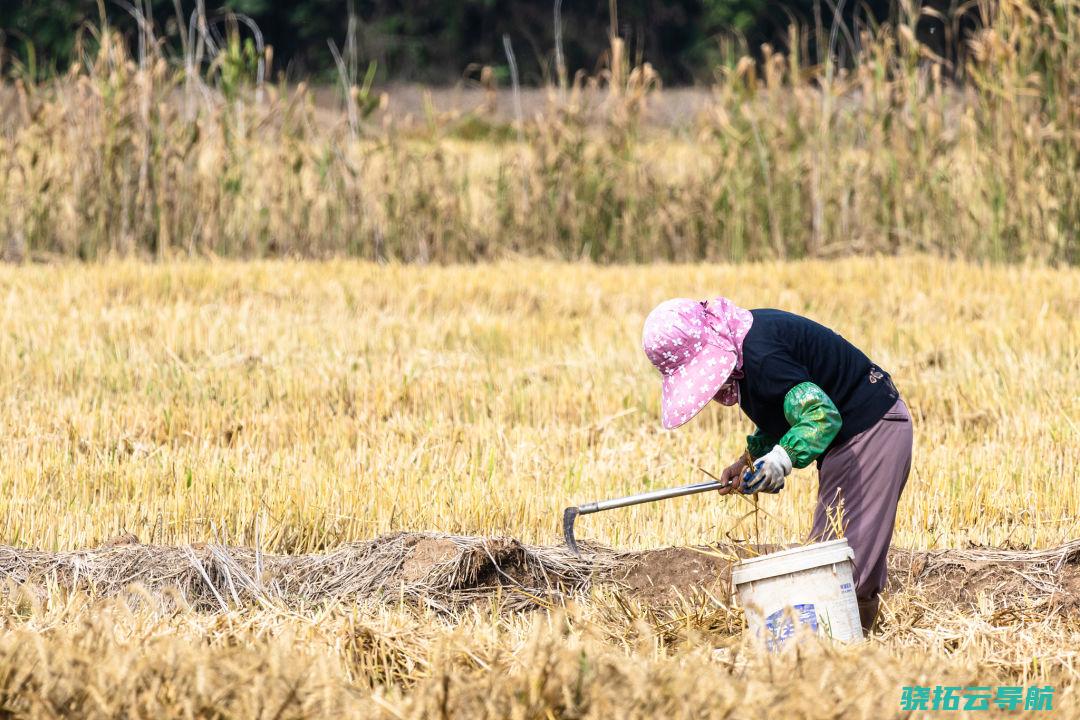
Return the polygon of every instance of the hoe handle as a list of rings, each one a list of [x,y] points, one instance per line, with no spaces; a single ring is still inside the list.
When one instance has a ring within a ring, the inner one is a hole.
[[[574,536],[574,526],[577,516],[618,508],[715,490],[732,486],[732,481],[722,482],[715,478],[711,481],[667,489],[657,490],[620,498],[599,501],[566,508],[563,515],[563,531],[567,546],[574,555],[580,557],[580,552]],[[706,471],[710,477],[714,477]]]
[[[651,491],[625,497],[599,501],[578,506],[578,513],[584,515],[644,503],[662,500],[714,490],[718,490],[726,485],[718,480],[666,489]]]

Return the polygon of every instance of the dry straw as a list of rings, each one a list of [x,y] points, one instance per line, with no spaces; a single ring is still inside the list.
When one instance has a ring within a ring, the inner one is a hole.
[[[179,597],[185,607],[222,612],[249,606],[307,608],[342,602],[367,606],[409,602],[450,616],[476,603],[495,604],[502,611],[556,607],[571,599],[588,599],[590,592],[607,589],[660,602],[661,608],[673,597],[730,597],[725,578],[735,560],[770,549],[766,546],[724,546],[668,551],[662,561],[650,551],[621,553],[599,546],[586,546],[581,559],[561,547],[528,546],[510,538],[487,538],[428,533],[399,533],[344,546],[322,555],[267,555],[256,550],[212,544],[195,547],[146,546],[131,541],[94,549],[55,553],[0,547],[0,574],[12,587],[31,592],[83,592],[95,597],[119,596],[132,590],[171,601]],[[1080,539],[1049,550],[1011,551],[992,548],[930,551],[894,550],[889,559],[894,586],[921,590],[921,598],[932,602],[989,601],[1003,610],[1045,611],[1080,603],[1071,584],[1080,581]],[[706,566],[710,572],[702,577],[682,576],[678,570],[700,551],[717,561]]]

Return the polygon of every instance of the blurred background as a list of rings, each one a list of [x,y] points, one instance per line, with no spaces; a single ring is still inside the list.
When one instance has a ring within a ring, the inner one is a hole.
[[[503,36],[510,38],[523,84],[537,85],[556,78],[559,45],[568,73],[591,72],[604,63],[612,32],[625,40],[631,57],[647,59],[667,85],[710,82],[715,67],[747,51],[757,53],[763,42],[782,50],[789,41],[788,28],[792,23],[828,34],[835,24],[854,41],[863,30],[897,18],[902,4],[885,0],[781,0],[630,0],[550,1],[502,0],[305,0],[291,3],[262,0],[199,0],[221,45],[228,13],[244,15],[274,49],[274,74],[281,72],[291,79],[315,76],[330,80],[335,68],[327,41],[334,38],[340,47],[351,27],[361,56],[375,62],[377,80],[450,85],[489,65],[500,78],[509,74]],[[5,0],[0,9],[0,29],[7,31],[6,50],[23,64],[32,63],[36,72],[46,73],[67,67],[75,57],[76,35],[86,24],[100,25],[103,18],[129,36],[136,32],[135,11],[153,19],[160,35],[178,51],[185,40],[195,4],[187,0],[109,0],[103,3],[92,0]],[[963,50],[963,40],[987,13],[986,6],[955,0],[933,0],[920,6],[916,32],[920,41],[940,56],[953,58]],[[809,51],[814,54],[818,33],[806,37]]]
[[[1080,0],[879,1],[831,0],[596,0],[592,1],[442,0],[268,2],[264,0],[6,0],[0,14],[0,259],[213,256],[250,257],[358,257],[375,261],[468,262],[528,256],[605,262],[730,261],[924,252],[991,261],[1080,262]]]

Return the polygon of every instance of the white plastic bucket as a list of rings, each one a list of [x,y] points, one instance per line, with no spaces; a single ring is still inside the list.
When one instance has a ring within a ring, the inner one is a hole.
[[[804,546],[745,560],[737,564],[732,570],[732,584],[744,609],[751,635],[763,641],[769,650],[780,650],[790,637],[801,631],[807,631],[845,642],[859,641],[863,638],[858,606],[853,583],[853,551],[844,538]]]

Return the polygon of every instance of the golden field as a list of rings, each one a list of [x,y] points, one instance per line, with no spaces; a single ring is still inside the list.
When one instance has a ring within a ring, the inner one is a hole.
[[[5,543],[55,549],[86,546],[129,531],[146,541],[176,543],[210,538],[252,545],[258,528],[267,549],[301,553],[398,529],[513,535],[529,542],[553,542],[564,505],[699,480],[698,465],[716,471],[739,454],[750,424],[734,409],[710,409],[678,432],[663,432],[658,421],[659,382],[639,347],[642,319],[656,303],[669,297],[727,295],[747,307],[779,307],[808,315],[843,333],[893,374],[914,415],[918,458],[898,520],[897,541],[911,548],[949,547],[964,543],[1044,545],[1080,536],[1079,495],[1071,489],[1080,456],[1078,373],[1080,272],[1029,267],[993,267],[911,258],[716,266],[600,267],[530,262],[444,268],[289,262],[0,268],[3,402],[0,470],[10,489],[0,501]],[[644,506],[581,520],[591,539],[627,548],[721,539],[746,508],[735,500],[698,498]],[[800,472],[782,497],[764,499],[765,507],[796,533],[807,530],[815,483],[809,470]]]
[[[560,512],[565,505],[699,480],[698,465],[716,470],[739,452],[748,424],[734,408],[711,408],[676,433],[658,426],[658,380],[639,348],[640,325],[651,306],[666,297],[726,295],[748,307],[775,306],[806,314],[840,331],[891,372],[913,412],[917,436],[914,470],[901,502],[894,545],[908,548],[1049,547],[1079,537],[1079,273],[1076,269],[968,264],[915,256],[732,265],[612,267],[527,261],[440,267],[277,261],[0,267],[0,379],[0,474],[7,488],[0,500],[4,546],[58,550],[95,546],[127,531],[154,545],[218,542],[282,553],[321,551],[400,529],[514,537],[540,545],[558,545]],[[973,608],[950,607],[904,587],[886,598],[883,631],[863,647],[809,647],[796,656],[765,657],[744,648],[737,613],[719,599],[698,598],[658,613],[603,587],[570,608],[520,614],[476,606],[449,615],[411,603],[231,604],[227,612],[177,608],[69,592],[55,584],[42,595],[27,595],[10,585],[0,611],[0,706],[9,716],[178,717],[654,717],[733,713],[737,717],[897,717],[902,684],[1054,684],[1056,708],[1076,707],[1076,611],[987,597]],[[579,537],[624,549],[727,540],[796,541],[809,527],[816,482],[812,471],[799,471],[782,494],[764,499],[761,532],[746,518],[747,499],[704,495],[586,517],[577,522]]]
[[[132,49],[108,27],[79,30],[75,65],[49,80],[7,64],[0,92],[0,556],[0,718],[795,718],[911,717],[900,705],[903,686],[1053,686],[1056,716],[1077,716],[1080,633],[1080,349],[1080,2],[1007,0],[983,7],[989,23],[968,37],[964,65],[954,67],[915,42],[920,8],[903,2],[894,23],[836,40],[860,48],[848,65],[807,65],[808,30],[791,29],[789,52],[730,59],[710,86],[669,93],[647,65],[633,65],[619,37],[598,73],[535,92],[529,116],[498,115],[494,84],[475,108],[445,109],[426,97],[422,118],[344,69],[338,107],[316,102],[319,89],[269,83],[235,31],[219,47],[194,32],[179,56],[147,22]],[[580,518],[577,536],[592,543],[582,561],[560,549],[564,506],[702,480],[733,460],[751,428],[735,408],[711,407],[676,433],[660,429],[658,377],[639,348],[643,317],[663,298],[715,296],[802,313],[840,331],[892,374],[916,422],[915,465],[900,505],[881,627],[866,643],[846,648],[811,642],[779,656],[752,647],[723,577],[732,545],[799,542],[809,530],[816,488],[813,470],[798,471],[779,497],[701,495]],[[1020,716],[1004,708],[955,716]]]

